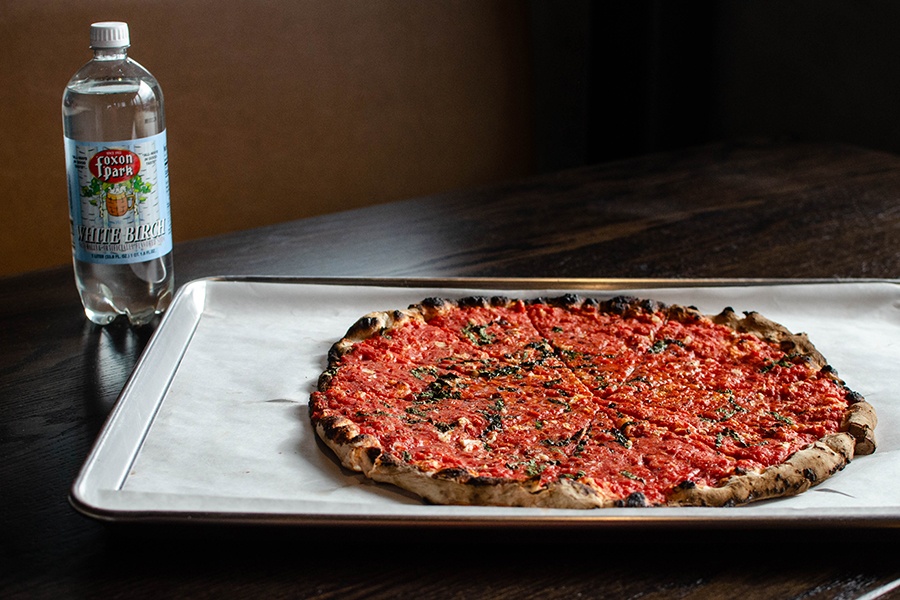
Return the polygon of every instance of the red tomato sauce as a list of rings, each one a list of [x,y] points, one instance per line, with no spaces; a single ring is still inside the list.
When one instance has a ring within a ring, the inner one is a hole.
[[[362,433],[376,437],[385,451],[429,474],[448,468],[464,469],[472,476],[549,484],[562,479],[580,480],[620,499],[639,492],[650,504],[663,503],[674,488],[687,482],[715,487],[734,474],[777,464],[825,434],[839,430],[847,405],[847,390],[826,374],[817,372],[804,360],[786,354],[776,345],[703,319],[669,320],[664,311],[634,311],[627,316],[604,313],[594,305],[565,308],[548,304],[516,302],[507,307],[472,306],[445,312],[425,323],[413,321],[355,344],[336,364],[326,391],[314,393],[314,411],[341,415],[356,423]]]

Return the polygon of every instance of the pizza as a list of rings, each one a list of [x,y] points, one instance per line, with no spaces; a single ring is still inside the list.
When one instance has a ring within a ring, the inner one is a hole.
[[[404,309],[374,312],[359,319],[331,348],[309,405],[311,421],[319,437],[346,467],[376,481],[396,485],[432,503],[567,508],[670,506],[729,506],[802,493],[845,467],[854,456],[874,452],[875,409],[859,394],[850,390],[808,339],[754,312],[739,314],[730,308],[706,317],[695,308],[623,296],[602,300],[567,294],[558,298],[515,299],[503,297],[430,298]]]

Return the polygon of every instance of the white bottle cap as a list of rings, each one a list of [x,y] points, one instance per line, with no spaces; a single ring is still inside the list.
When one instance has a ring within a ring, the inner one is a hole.
[[[119,48],[128,47],[130,43],[129,31],[127,23],[121,22],[99,22],[91,25],[90,32],[91,48]]]

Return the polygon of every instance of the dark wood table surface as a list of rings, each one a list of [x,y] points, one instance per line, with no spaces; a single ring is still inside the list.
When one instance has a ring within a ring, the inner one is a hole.
[[[133,330],[119,323],[101,329],[85,321],[69,267],[0,278],[0,597],[104,597],[503,598],[874,598],[899,597],[898,531],[892,529],[663,531],[622,529],[591,531],[307,527],[109,526],[80,515],[66,502],[69,488],[153,330]],[[491,187],[388,204],[176,245],[177,282],[213,275],[334,276],[394,278],[493,277],[601,278],[900,278],[900,157],[845,146],[749,143],[717,145],[579,169]]]

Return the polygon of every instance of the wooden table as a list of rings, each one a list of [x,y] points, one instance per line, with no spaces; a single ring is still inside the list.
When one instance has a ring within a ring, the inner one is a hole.
[[[68,267],[0,279],[0,595],[16,597],[203,596],[215,597],[404,598],[452,597],[505,598],[637,597],[856,598],[875,590],[888,590],[900,577],[896,531],[709,531],[524,531],[210,527],[110,528],[77,514],[66,502],[69,487],[151,333],[118,324],[100,329],[85,321]],[[746,144],[721,145],[591,167],[488,188],[389,204],[180,244],[175,248],[178,283],[213,275],[342,276],[405,278],[430,277],[654,278],[897,278],[900,274],[900,157],[838,146]]]

